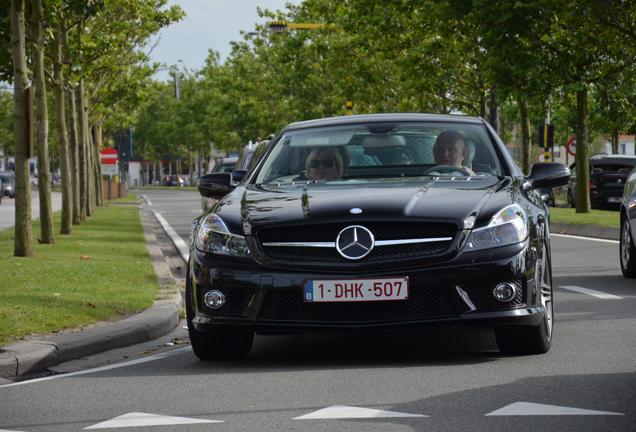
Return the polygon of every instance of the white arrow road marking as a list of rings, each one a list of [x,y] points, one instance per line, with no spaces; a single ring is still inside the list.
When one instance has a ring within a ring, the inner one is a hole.
[[[222,423],[222,421],[216,420],[196,419],[192,418],[165,416],[153,414],[134,412],[119,416],[107,421],[96,424],[85,428],[85,430],[92,429],[120,428],[129,427],[155,426],[168,425],[190,424],[211,423]]]
[[[592,296],[602,299],[623,299],[623,297],[617,296],[612,294],[608,294],[603,292],[590,289],[577,286],[558,286],[561,288],[572,291]]]
[[[187,263],[189,259],[189,249],[186,243],[176,232],[162,215],[158,212],[154,211],[154,215],[162,226],[167,235],[170,237],[174,244],[177,248],[183,260]]]
[[[367,418],[400,417],[429,417],[425,415],[397,412],[348,406],[335,405],[298,417],[293,420],[323,419],[358,419]]]
[[[620,413],[592,410],[561,406],[540,404],[528,402],[516,402],[487,414],[484,416],[532,416],[577,415],[625,415]]]

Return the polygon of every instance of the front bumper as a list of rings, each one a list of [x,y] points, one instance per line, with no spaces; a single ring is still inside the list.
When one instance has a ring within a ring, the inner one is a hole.
[[[275,270],[262,267],[255,263],[212,256],[196,251],[191,254],[189,295],[194,313],[193,324],[196,329],[203,332],[218,326],[247,326],[258,332],[289,333],[351,329],[409,327],[429,325],[526,326],[537,326],[544,317],[535,288],[536,248],[531,247],[528,241],[520,244],[495,250],[463,254],[447,264],[400,270],[393,269],[333,274],[322,271]],[[303,299],[303,289],[306,279],[340,279],[352,277],[386,277],[409,276],[409,299],[402,301],[334,303],[306,303]],[[501,282],[515,282],[522,289],[515,299],[507,303],[499,302],[492,294],[494,287]],[[225,305],[216,310],[208,308],[203,301],[204,294],[212,289],[222,291],[227,299]]]

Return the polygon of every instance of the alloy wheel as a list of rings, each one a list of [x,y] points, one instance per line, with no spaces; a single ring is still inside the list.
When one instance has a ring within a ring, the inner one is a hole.
[[[544,311],[545,332],[548,340],[551,339],[553,323],[552,285],[551,276],[548,270],[547,259],[548,261],[547,250],[544,244],[543,249],[543,258],[539,263],[539,273],[540,301]]]
[[[631,236],[629,224],[625,220],[622,225],[621,241],[620,245],[621,253],[621,257],[623,268],[628,268],[630,257]]]

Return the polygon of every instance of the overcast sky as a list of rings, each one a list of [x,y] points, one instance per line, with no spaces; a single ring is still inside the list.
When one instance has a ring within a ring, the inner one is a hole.
[[[230,42],[241,40],[240,30],[253,31],[256,23],[264,23],[266,20],[259,17],[256,11],[257,5],[264,9],[277,10],[286,10],[285,5],[288,1],[298,5],[302,0],[168,0],[169,5],[177,4],[185,11],[186,17],[181,21],[168,27],[161,32],[158,40],[158,44],[151,53],[151,60],[169,65],[175,65],[181,60],[179,64],[189,69],[200,69],[203,65],[209,49],[218,51],[223,62],[230,52]],[[168,80],[168,71],[157,72],[156,79]]]

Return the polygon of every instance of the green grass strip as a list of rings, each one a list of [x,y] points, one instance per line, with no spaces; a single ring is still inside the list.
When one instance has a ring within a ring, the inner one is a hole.
[[[73,234],[64,236],[59,234],[60,212],[55,213],[56,243],[49,245],[34,243],[34,256],[30,258],[13,257],[14,228],[0,231],[0,347],[30,335],[52,333],[65,329],[82,327],[100,321],[114,319],[141,311],[152,304],[158,289],[157,280],[146,247],[138,208],[133,205],[115,205],[117,201],[129,201],[122,199],[109,202],[103,207],[99,207],[94,214],[79,226],[73,226]],[[39,236],[39,224],[36,220],[33,224],[34,239]]]
[[[575,224],[594,225],[606,227],[619,228],[620,222],[620,213],[617,211],[597,210],[593,210],[589,213],[576,213],[575,208],[561,208],[555,207],[550,209],[550,218],[551,222],[567,224]]]

